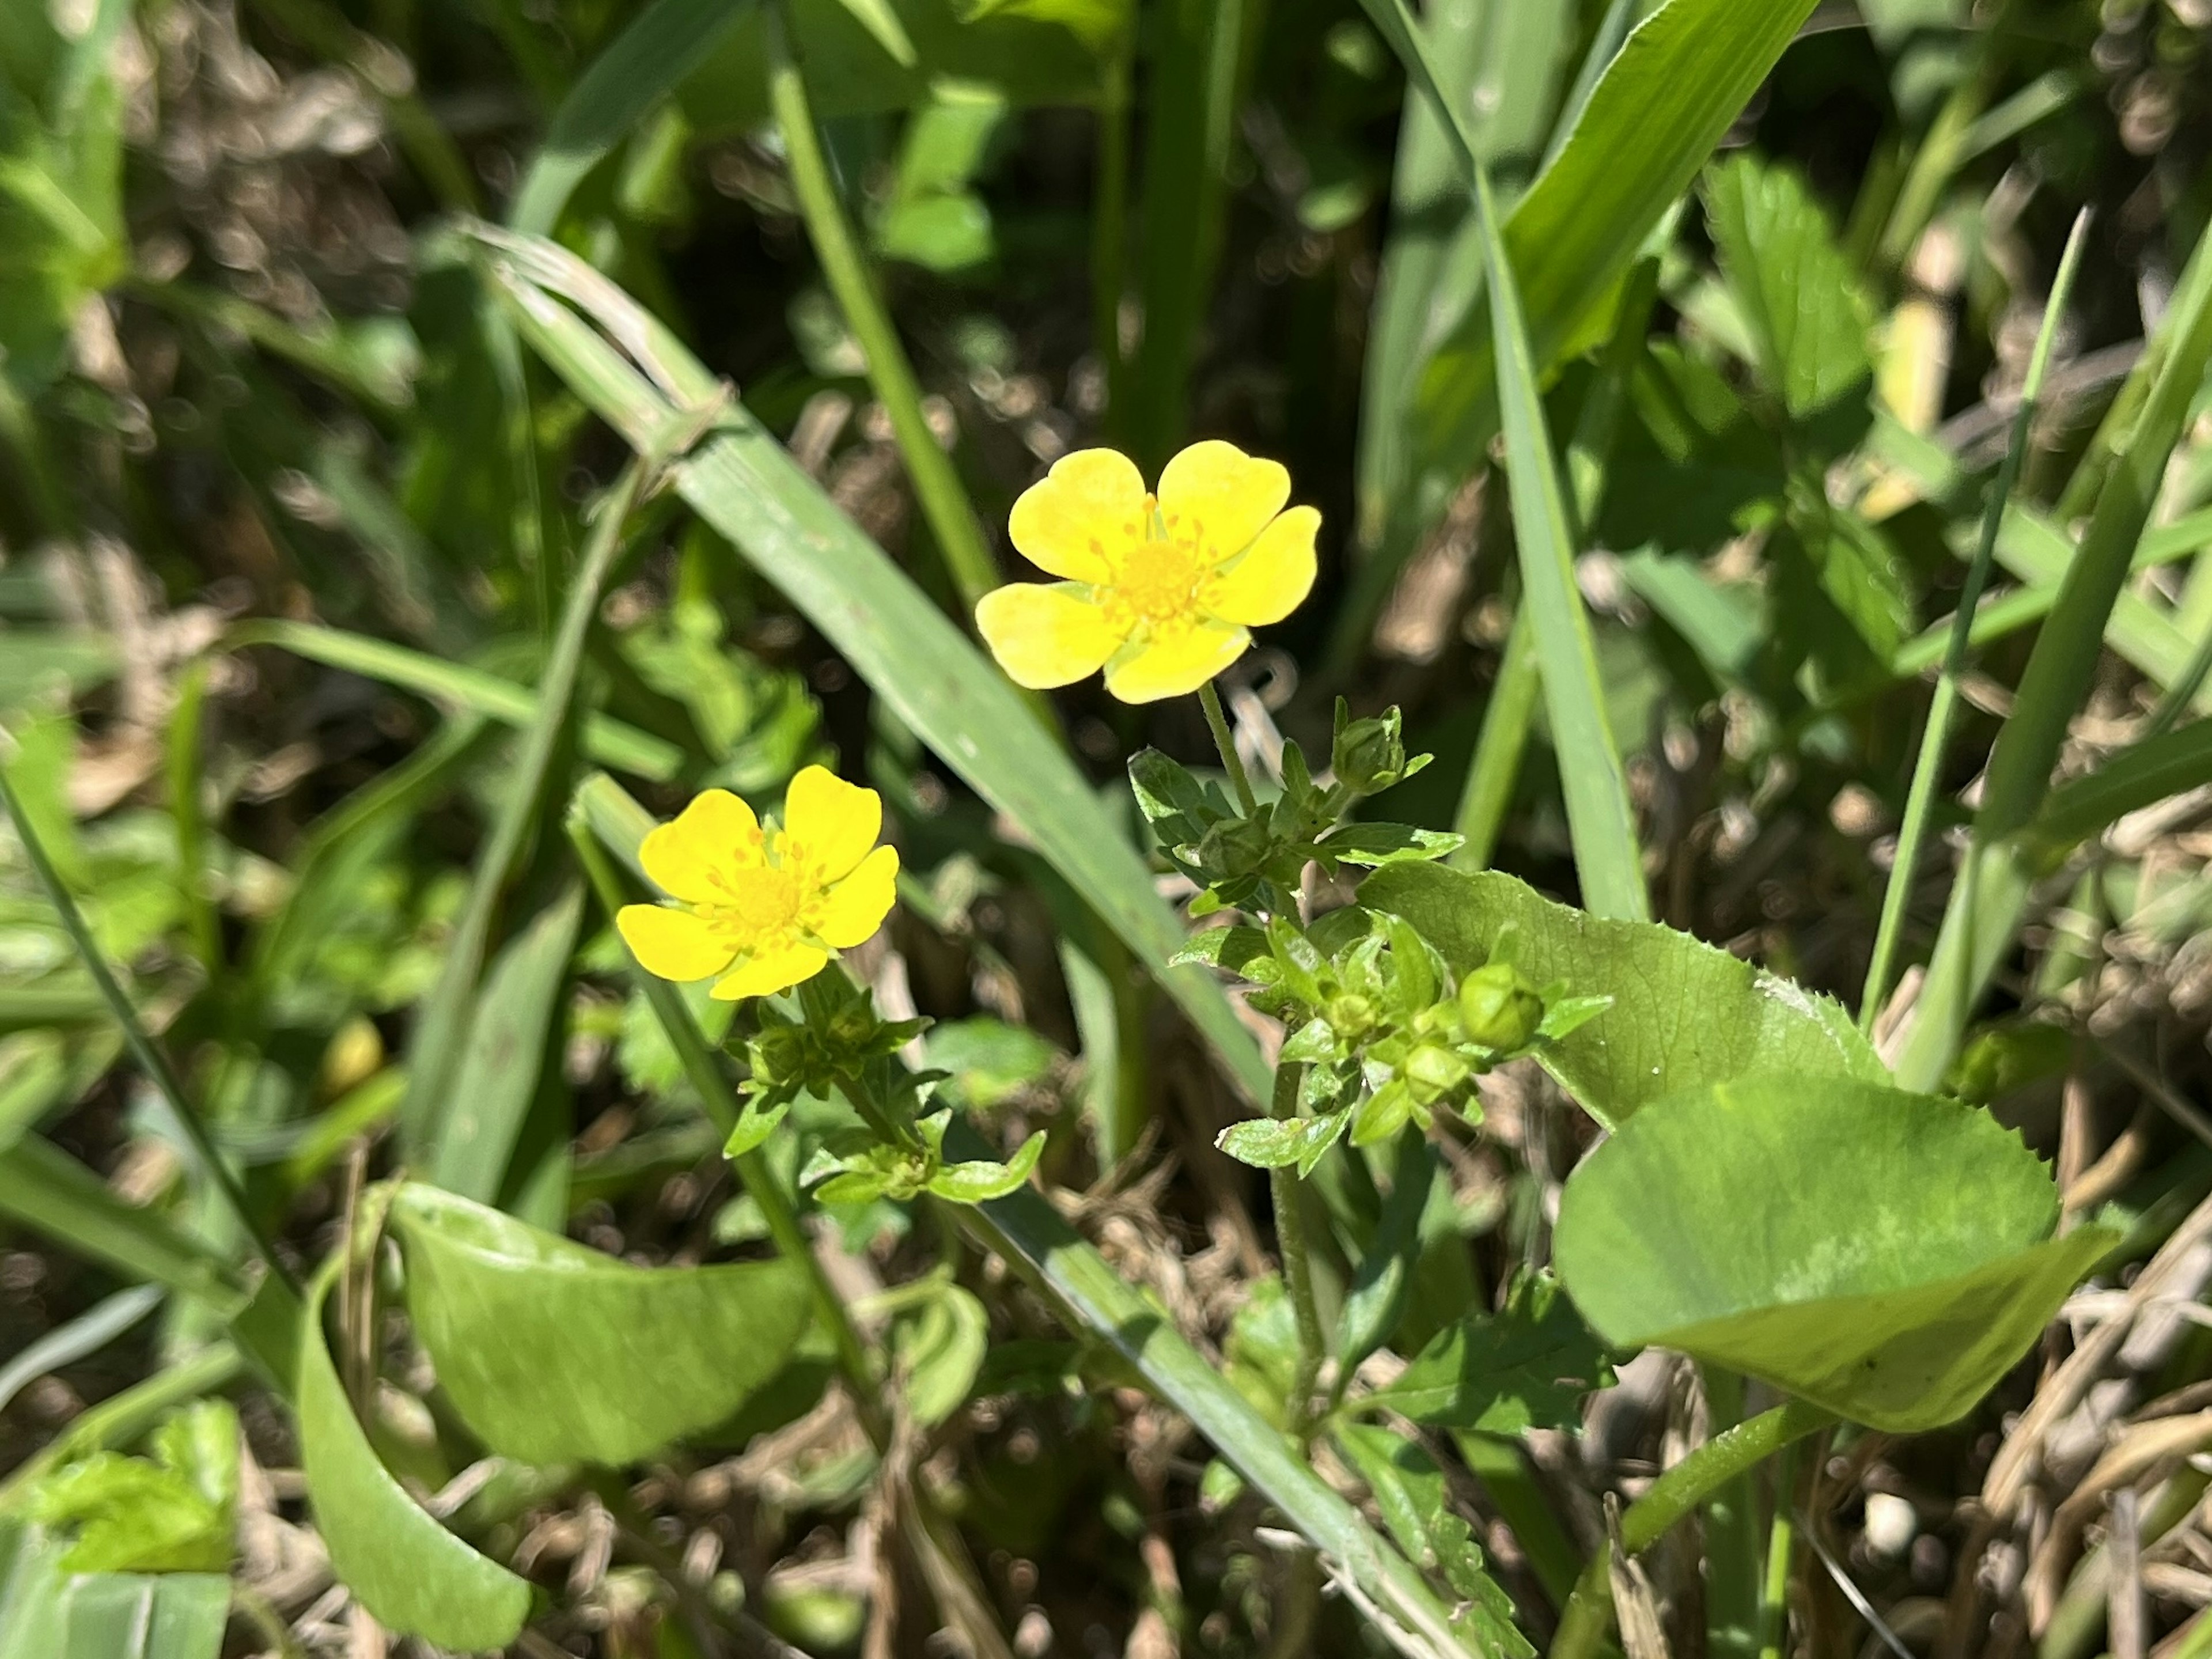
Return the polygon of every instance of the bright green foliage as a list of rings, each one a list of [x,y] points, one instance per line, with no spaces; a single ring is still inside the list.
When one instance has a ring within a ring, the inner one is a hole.
[[[1588,1024],[1538,1048],[1539,1058],[1588,1111],[1609,1127],[1618,1127],[1647,1103],[1662,1096],[1750,1075],[1792,1073],[1886,1083],[1887,1072],[1840,1006],[1662,925],[1607,921],[1550,902],[1513,878],[1493,872],[1468,873],[1428,866],[1403,866],[1376,873],[1361,890],[1362,904],[1407,921],[1454,970],[1464,974],[1489,961],[1503,933],[1513,929],[1515,961],[1531,979],[1612,995],[1612,1006]]]
[[[59,1563],[66,1573],[224,1573],[231,1564],[238,1471],[238,1425],[235,1414],[224,1401],[199,1402],[173,1415],[151,1436],[151,1459],[101,1451],[42,1476],[27,1496],[29,1518],[59,1535],[74,1529],[75,1541]]]
[[[1497,1434],[1516,1434],[1529,1429],[1578,1425],[1582,1398],[1612,1381],[1605,1350],[1550,1274],[1529,1273],[1519,1278],[1499,1313],[1473,1315],[1438,1333],[1392,1384],[1360,1401],[1362,1408],[1390,1410],[1423,1424]]]
[[[1469,1524],[1449,1504],[1444,1475],[1426,1451],[1388,1429],[1368,1424],[1346,1424],[1335,1429],[1332,1439],[1370,1489],[1390,1534],[1414,1561],[1437,1572],[1462,1601],[1453,1623],[1480,1651],[1513,1657],[1534,1652],[1513,1622],[1511,1603],[1485,1569],[1485,1558]]]
[[[1741,154],[1708,170],[1703,186],[1707,214],[1722,267],[1751,337],[1763,378],[1791,419],[1802,421],[1825,412],[1872,377],[1868,343],[1869,307],[1855,273],[1834,241],[1823,210],[1795,172]]]
[[[392,1225],[405,1250],[409,1316],[437,1368],[441,1386],[470,1427],[495,1452],[537,1464],[582,1461],[617,1465],[636,1461],[731,1417],[781,1366],[809,1321],[805,1286],[793,1265],[779,1262],[641,1269],[435,1188],[414,1183],[402,1188],[392,1208]]]
[[[1765,1379],[1831,1411],[1895,1432],[1933,1427],[1960,1417],[2022,1355],[2074,1285],[2117,1241],[2108,1231],[2087,1225],[2054,1240],[2059,1198],[2045,1167],[2019,1139],[1977,1108],[1827,1076],[1781,1075],[1711,1085],[1653,1103],[1583,1163],[1566,1186],[1554,1246],[1560,1276],[1586,1317],[1616,1347],[1662,1344]]]
[[[527,1613],[531,1593],[525,1581],[472,1548],[421,1508],[382,1463],[357,1419],[322,1336],[321,1311],[332,1273],[325,1273],[308,1300],[307,1339],[301,1343],[295,1397],[304,1470],[312,1510],[336,1571],[356,1598],[388,1627],[456,1650],[502,1647],[514,1639]]]

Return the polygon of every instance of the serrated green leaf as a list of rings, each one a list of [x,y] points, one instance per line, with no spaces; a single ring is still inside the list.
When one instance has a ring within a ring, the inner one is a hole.
[[[1708,221],[1723,271],[1751,331],[1763,378],[1791,417],[1801,421],[1825,410],[1872,379],[1868,341],[1871,312],[1853,267],[1837,245],[1826,214],[1794,167],[1767,164],[1741,151],[1708,171],[1703,187]]]
[[[1502,1312],[1472,1316],[1440,1331],[1397,1380],[1362,1402],[1366,1407],[1395,1411],[1417,1422],[1510,1436],[1531,1428],[1577,1427],[1582,1398],[1607,1382],[1606,1350],[1549,1274],[1522,1278]]]
[[[1359,890],[1362,905],[1407,919],[1461,975],[1488,961],[1502,929],[1518,927],[1518,964],[1538,984],[1562,981],[1577,994],[1611,993],[1613,1006],[1579,1029],[1540,1049],[1537,1057],[1587,1110],[1611,1128],[1628,1121],[1645,1103],[1664,1095],[1748,1075],[1791,1072],[1886,1083],[1888,1073],[1841,1006],[1662,925],[1605,921],[1547,900],[1511,877],[1495,872],[1462,872],[1425,865],[1403,865],[1376,872]]]

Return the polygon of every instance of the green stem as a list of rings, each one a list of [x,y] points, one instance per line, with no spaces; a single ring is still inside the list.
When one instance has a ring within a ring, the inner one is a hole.
[[[805,1272],[817,1316],[830,1337],[865,1425],[879,1448],[887,1443],[874,1395],[881,1381],[845,1304],[832,1286],[799,1220],[794,1206],[767,1162],[757,1150],[731,1160],[740,1182],[759,1208],[778,1253]],[[725,1136],[733,1129],[743,1109],[730,1083],[676,987],[647,973],[632,960],[633,975],[709,1118]],[[596,895],[611,921],[627,900],[617,872],[593,836],[583,811],[572,803],[566,828]]]
[[[1751,1659],[1755,1646],[1760,1596],[1761,1563],[1752,1479],[1748,1467],[1718,1484],[1706,1498],[1704,1516],[1706,1571],[1707,1651],[1719,1659]],[[1717,1437],[1741,1424],[1746,1388],[1741,1376],[1721,1366],[1700,1366],[1711,1431]]]
[[[887,412],[915,495],[953,583],[969,608],[999,583],[997,569],[951,459],[938,442],[923,412],[921,390],[851,228],[822,146],[803,76],[794,58],[780,4],[763,9],[769,56],[769,100],[786,147],[791,179],[826,281],[866,357],[871,385]]]
[[[1783,1646],[1787,1627],[1787,1594],[1795,1549],[1794,1498],[1798,1452],[1795,1444],[1784,1448],[1778,1455],[1775,1478],[1776,1495],[1759,1608],[1759,1659],[1783,1659]]]
[[[300,1283],[276,1252],[273,1239],[255,1214],[200,1114],[190,1101],[167,1058],[144,1029],[136,1009],[122,988],[15,792],[3,766],[0,766],[0,805],[12,821],[33,871],[142,1068],[163,1097],[208,1181],[267,1268],[295,1292]]]
[[[1292,1424],[1303,1436],[1311,1425],[1314,1390],[1326,1351],[1326,1340],[1316,1297],[1302,1205],[1302,1184],[1294,1169],[1282,1167],[1269,1170],[1270,1193],[1286,1291],[1292,1307],[1297,1340],[1297,1352],[1289,1397]],[[1305,1066],[1294,1064],[1278,1066],[1270,1114],[1278,1120],[1294,1116]]]
[[[1805,1402],[1792,1400],[1715,1437],[1662,1475],[1622,1516],[1622,1542],[1632,1556],[1645,1550],[1722,1486],[1782,1448],[1834,1421],[1832,1414]],[[1595,1659],[1602,1649],[1613,1617],[1610,1578],[1610,1545],[1601,1546],[1586,1567],[1568,1602],[1549,1652],[1551,1659]]]
[[[1860,1025],[1870,1031],[1889,986],[1891,971],[1914,874],[1917,865],[1969,648],[1975,615],[1992,566],[2004,510],[2019,477],[2058,322],[2064,311],[2086,240],[2087,210],[2075,219],[2053,283],[2027,371],[2005,456],[1986,504],[1976,553],[1956,605],[1943,662],[1917,759],[1862,998]]]
[[[1256,799],[1214,684],[1211,679],[1200,687],[1200,697],[1210,730],[1237,796],[1241,810],[1248,817],[1256,814]]]

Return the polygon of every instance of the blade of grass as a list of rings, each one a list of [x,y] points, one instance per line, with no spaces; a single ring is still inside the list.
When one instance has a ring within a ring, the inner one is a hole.
[[[1485,709],[1474,756],[1459,801],[1453,826],[1464,840],[1447,860],[1455,867],[1474,871],[1487,868],[1510,807],[1542,688],[1533,623],[1525,605],[1514,617],[1501,662]]]
[[[1127,407],[1113,413],[1114,426],[1147,476],[1155,476],[1186,433],[1190,370],[1217,262],[1231,153],[1245,17],[1245,0],[1167,0],[1152,16],[1152,52],[1142,209],[1139,283],[1143,330],[1127,378]]]
[[[526,233],[550,234],[577,185],[647,112],[702,64],[733,25],[752,9],[752,0],[653,0],[592,62],[564,100],[509,207],[508,223]]]
[[[819,137],[801,68],[795,59],[781,3],[770,5],[766,15],[770,101],[785,146],[792,183],[824,276],[866,358],[870,383],[888,414],[902,462],[951,583],[967,611],[1000,581],[997,569],[951,457],[939,443],[922,409],[922,392],[848,219]]]
[[[480,854],[435,987],[422,1007],[410,1049],[408,1091],[400,1112],[401,1129],[411,1153],[434,1157],[441,1111],[475,1010],[477,979],[483,967],[495,907],[535,820],[556,754],[571,720],[586,634],[598,612],[600,594],[623,544],[623,530],[655,463],[643,457],[632,459],[605,500],[568,594],[558,634],[538,689],[536,710],[513,769],[487,843]]]
[[[1636,27],[1607,64],[1566,138],[1504,228],[1504,238],[1528,313],[1524,331],[1540,375],[1594,340],[1584,336],[1626,270],[1793,39],[1816,0],[1668,0]],[[1419,547],[1462,482],[1480,463],[1498,427],[1493,327],[1477,306],[1428,360],[1415,400],[1419,450],[1385,538],[1339,615],[1328,661],[1339,672],[1356,662],[1401,565]]]
[[[1437,278],[1463,222],[1468,198],[1455,148],[1443,119],[1425,99],[1408,99],[1403,107],[1393,175],[1389,238],[1380,264],[1361,384],[1362,402],[1356,470],[1357,542],[1364,553],[1379,543],[1407,469],[1408,416],[1425,350]],[[1421,21],[1443,95],[1458,103],[1471,95],[1479,67],[1483,23],[1497,0],[1436,0]]]
[[[1650,912],[1625,772],[1610,728],[1592,632],[1574,574],[1575,539],[1547,430],[1516,285],[1484,167],[1463,117],[1445,98],[1403,0],[1363,0],[1363,7],[1401,57],[1410,79],[1449,123],[1472,184],[1484,246],[1505,449],[1523,593],[1539,658],[1547,665],[1541,678],[1585,908],[1601,916],[1647,921]]]
[[[1936,1086],[1948,1067],[1973,1007],[2023,915],[2033,878],[2015,837],[2031,823],[2047,796],[2059,751],[2096,671],[2110,623],[2167,465],[2212,357],[2212,236],[2205,236],[2192,254],[2159,335],[2159,370],[2145,395],[2129,441],[2106,476],[2079,550],[2068,568],[2051,614],[2043,626],[1991,757],[1964,871],[1950,897],[1924,985],[1899,1055],[1896,1070],[1902,1087],[1925,1091]],[[2178,677],[2189,654],[2185,641],[2173,671]]]
[[[1923,732],[1863,994],[1860,1012],[1861,1029],[1871,1031],[1888,986],[1896,947],[1917,870],[1979,602],[1991,568],[2003,515],[2025,457],[2060,317],[2063,316],[2085,245],[2089,216],[2086,209],[2076,216],[2057,268],[2025,379],[2005,457],[1984,509],[1979,543],[1954,611],[1949,640]]]
[[[439,704],[519,728],[528,730],[538,718],[542,702],[535,689],[485,671],[449,662],[385,641],[315,624],[280,620],[261,620],[238,624],[224,636],[227,648],[264,644],[413,692]],[[596,713],[586,716],[581,727],[582,752],[590,761],[662,783],[676,778],[684,763],[683,751],[663,738]]]
[[[1133,845],[1020,695],[902,571],[854,525],[740,403],[718,401],[718,385],[685,349],[611,283],[556,247],[496,238],[489,273],[514,301],[525,336],[570,386],[635,446],[649,444],[673,423],[696,428],[708,410],[719,427],[672,471],[681,495],[810,619],[904,725],[994,807],[1022,829],[1046,860],[1091,904],[1211,1043],[1231,1080],[1254,1102],[1267,1098],[1272,1073],[1216,982],[1201,970],[1166,966],[1184,936]],[[658,384],[657,387],[538,283],[546,283],[589,310]]]
[[[41,1136],[27,1135],[0,1155],[0,1213],[127,1276],[159,1285],[207,1303],[228,1317],[243,1306],[246,1296],[228,1264],[203,1241],[180,1230],[158,1212],[127,1205],[88,1167]]]
[[[212,1139],[206,1124],[190,1100],[167,1057],[143,1027],[136,1009],[116,979],[66,884],[63,881],[6,774],[0,767],[0,805],[13,823],[33,870],[143,1072],[167,1103],[206,1181],[270,1273],[295,1293],[299,1285]]]
[[[143,1321],[164,1300],[164,1286],[151,1284],[131,1286],[103,1298],[83,1313],[51,1328],[0,1364],[0,1410],[3,1410],[23,1389],[39,1378],[96,1353]]]
[[[224,966],[220,926],[208,887],[207,828],[201,798],[204,774],[201,757],[208,665],[204,659],[191,664],[180,677],[167,738],[167,769],[171,811],[177,839],[179,881],[193,948],[210,981],[220,976]]]

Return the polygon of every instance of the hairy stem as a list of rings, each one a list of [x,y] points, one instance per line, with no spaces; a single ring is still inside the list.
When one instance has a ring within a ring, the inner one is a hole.
[[[1210,730],[1243,812],[1249,817],[1256,811],[1256,800],[1245,768],[1237,749],[1234,737],[1214,684],[1210,680],[1200,687],[1200,697]]]

